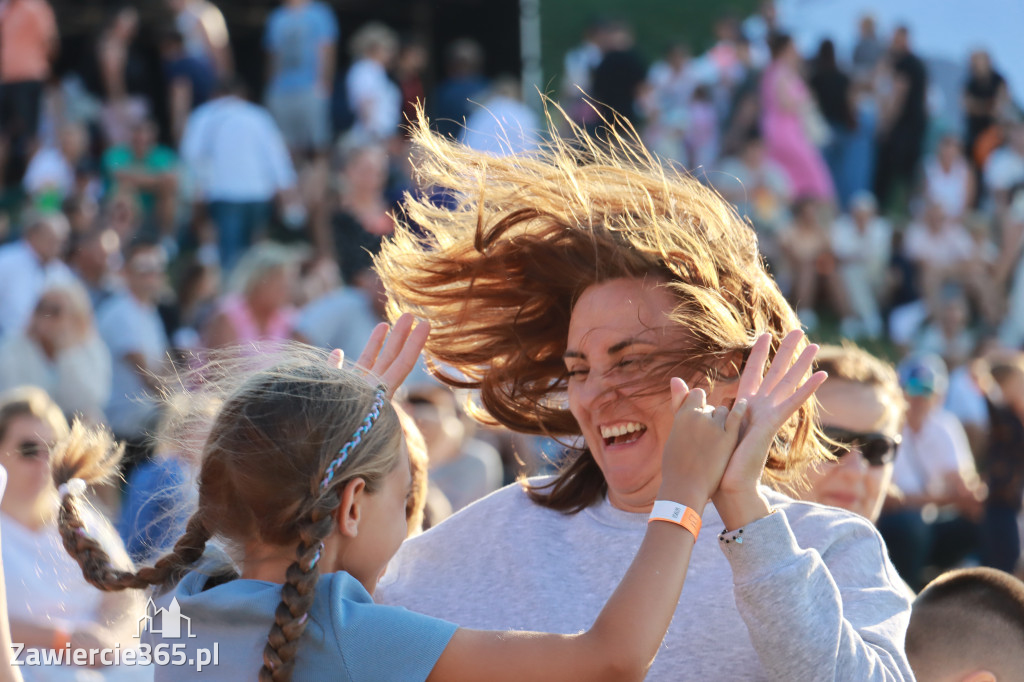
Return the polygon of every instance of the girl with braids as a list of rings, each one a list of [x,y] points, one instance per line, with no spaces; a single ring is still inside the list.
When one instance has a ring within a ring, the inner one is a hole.
[[[202,671],[205,679],[318,680],[489,680],[642,679],[654,656],[675,609],[704,506],[729,462],[757,474],[778,428],[809,398],[825,377],[818,373],[805,381],[816,347],[784,353],[761,381],[767,347],[764,343],[742,379],[762,403],[759,413],[747,421],[745,402],[731,408],[707,406],[703,389],[689,390],[681,379],[672,379],[670,400],[675,417],[659,493],[663,511],[653,517],[632,566],[590,629],[574,635],[474,631],[395,607],[374,605],[372,598],[378,579],[406,534],[406,505],[414,484],[397,414],[385,386],[397,386],[412,368],[425,340],[428,325],[413,327],[411,315],[399,319],[386,348],[380,352],[387,325],[379,327],[358,364],[369,372],[353,372],[307,347],[295,347],[274,359],[273,366],[239,373],[237,364],[224,364],[203,391],[225,394],[205,442],[198,482],[198,506],[172,552],[149,567],[133,572],[111,568],[104,552],[81,527],[76,489],[111,466],[109,442],[72,437],[54,474],[63,494],[60,521],[66,547],[79,561],[87,579],[102,590],[163,586],[185,571],[172,593],[196,637],[176,640],[193,659],[198,648],[219,647],[219,665]],[[240,575],[228,577],[195,565],[212,539],[224,540],[235,554]],[[156,680],[196,675],[180,667],[157,667]],[[365,374],[380,376],[384,385],[373,389]],[[192,403],[202,405],[201,392]]]
[[[413,134],[422,197],[444,192],[453,200],[439,207],[426,198],[406,197],[400,226],[376,259],[392,313],[412,312],[433,326],[425,351],[436,376],[449,385],[479,392],[470,407],[480,419],[522,432],[560,438],[571,447],[565,465],[554,477],[530,479],[498,491],[403,545],[380,586],[380,601],[475,627],[577,632],[589,625],[625,571],[639,543],[665,474],[662,464],[674,422],[667,377],[676,376],[708,392],[709,405],[726,405],[744,397],[753,420],[767,406],[738,370],[746,362],[773,355],[772,367],[807,346],[798,319],[761,263],[754,232],[718,194],[687,175],[664,166],[622,128],[598,142],[579,130],[536,155],[500,158],[478,153],[436,135],[420,120]],[[903,647],[910,607],[877,533],[869,522],[850,513],[792,500],[781,491],[797,489],[810,465],[830,459],[810,401],[782,426],[762,468],[744,468],[734,456],[704,513],[703,526],[726,529],[720,536],[702,535],[693,552],[691,575],[649,679],[912,680]]]

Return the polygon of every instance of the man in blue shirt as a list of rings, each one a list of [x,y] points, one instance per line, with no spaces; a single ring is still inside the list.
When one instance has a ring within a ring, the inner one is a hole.
[[[339,32],[335,17],[327,4],[315,0],[285,0],[282,6],[273,11],[267,21],[263,44],[269,58],[270,76],[265,102],[278,124],[293,155],[307,154],[320,155],[330,143],[328,97],[334,76],[336,46]]]

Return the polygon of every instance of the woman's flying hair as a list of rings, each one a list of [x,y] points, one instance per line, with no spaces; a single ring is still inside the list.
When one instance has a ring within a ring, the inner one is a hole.
[[[385,241],[375,264],[389,295],[389,315],[410,311],[432,322],[426,349],[434,374],[448,385],[479,390],[481,406],[468,406],[474,417],[521,432],[571,438],[581,433],[566,404],[567,373],[563,362],[570,316],[576,300],[588,286],[617,278],[646,278],[664,283],[677,299],[671,318],[680,327],[680,342],[672,352],[661,353],[659,372],[649,372],[660,391],[670,375],[726,380],[736,376],[743,359],[760,333],[770,332],[774,346],[800,323],[761,262],[754,231],[724,199],[689,175],[665,165],[643,148],[634,130],[618,121],[608,125],[608,139],[598,141],[575,126],[569,139],[558,138],[548,117],[553,139],[541,153],[497,158],[433,134],[422,116],[412,126],[416,174],[425,192],[405,198],[403,215],[392,239]],[[813,428],[815,405],[809,401],[780,432],[767,463],[766,480],[774,484],[796,483],[808,463],[827,456]],[[530,490],[538,504],[573,513],[593,503],[605,490],[605,482],[592,457],[584,449],[545,491]]]
[[[286,344],[276,351],[255,356],[240,356],[236,349],[228,349],[182,381],[186,407],[162,435],[186,447],[201,447],[197,505],[172,550],[151,565],[132,572],[115,568],[101,546],[84,529],[79,505],[84,503],[75,490],[62,496],[58,521],[65,548],[78,560],[87,581],[103,591],[170,585],[199,561],[209,541],[216,538],[235,550],[251,539],[270,545],[295,548],[295,559],[287,570],[281,598],[263,652],[260,680],[290,680],[300,639],[305,629],[320,573],[317,566],[322,542],[334,531],[340,489],[356,477],[363,479],[369,493],[378,491],[385,477],[402,462],[401,429],[396,411],[359,373],[329,364],[327,352],[296,344]],[[58,487],[74,479],[92,482],[111,477],[121,454],[108,432],[76,424],[71,434],[54,452],[54,482]],[[374,409],[380,414],[347,458],[337,461],[342,450]],[[339,464],[326,485],[321,484],[330,465]],[[187,434],[207,433],[201,443]]]

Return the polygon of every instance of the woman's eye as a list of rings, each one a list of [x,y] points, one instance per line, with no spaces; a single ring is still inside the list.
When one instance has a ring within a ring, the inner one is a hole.
[[[579,378],[586,375],[588,371],[586,368],[574,368],[567,371],[567,375],[569,379]]]

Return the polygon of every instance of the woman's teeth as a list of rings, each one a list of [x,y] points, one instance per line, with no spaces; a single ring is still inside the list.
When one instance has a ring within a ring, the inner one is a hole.
[[[628,422],[609,426],[604,426],[600,427],[601,436],[604,440],[606,445],[611,444],[617,444],[631,442],[639,438],[646,429],[645,425],[635,422]]]

